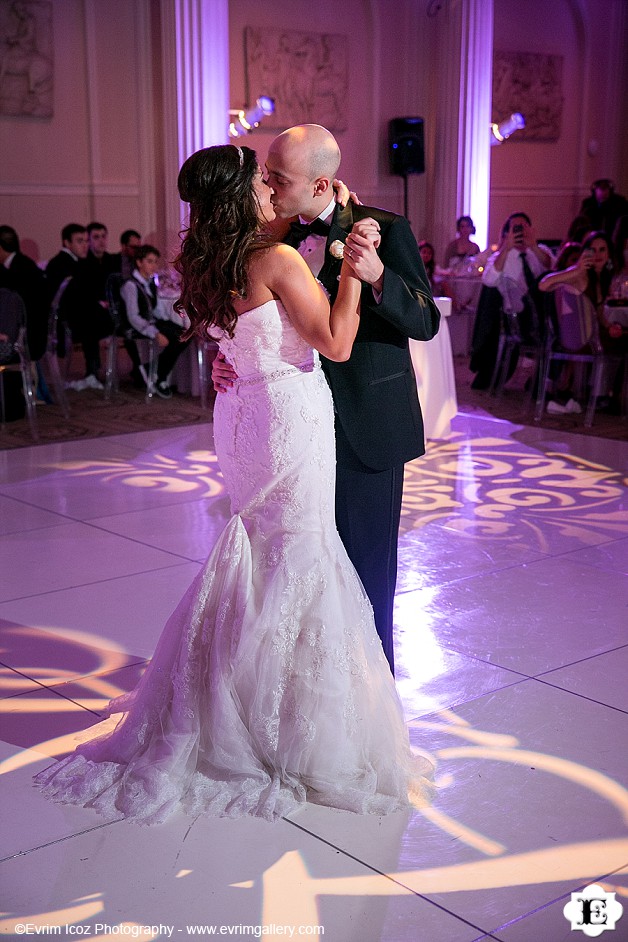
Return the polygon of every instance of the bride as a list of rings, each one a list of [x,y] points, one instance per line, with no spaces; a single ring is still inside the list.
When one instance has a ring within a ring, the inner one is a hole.
[[[374,626],[372,610],[336,530],[334,516],[335,457],[332,400],[316,351],[333,360],[348,359],[359,322],[360,283],[345,258],[334,308],[296,250],[264,235],[274,214],[254,151],[228,144],[199,150],[184,163],[179,176],[180,198],[190,203],[190,223],[177,264],[183,280],[179,308],[187,312],[196,333],[210,332],[239,376],[232,390],[217,398],[214,416],[215,444],[233,513],[204,566],[164,628],[152,660],[136,689],[110,703],[108,714],[122,714],[114,731],[79,746],[75,752],[37,775],[35,781],[48,798],[151,824],[163,822],[174,810],[230,816],[253,815],[275,820],[307,801],[361,813],[391,813],[428,794],[431,763],[412,754],[394,682]],[[375,220],[357,222],[347,240],[350,248],[380,242]]]

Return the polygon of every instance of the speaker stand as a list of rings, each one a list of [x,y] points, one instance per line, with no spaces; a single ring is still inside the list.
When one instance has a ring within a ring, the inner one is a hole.
[[[403,177],[404,189],[404,215],[408,220],[408,175],[404,173]]]

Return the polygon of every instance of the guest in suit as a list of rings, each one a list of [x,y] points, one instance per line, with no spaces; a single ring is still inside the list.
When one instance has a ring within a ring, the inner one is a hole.
[[[132,277],[135,267],[135,254],[142,244],[141,234],[133,229],[127,229],[120,234],[120,252],[113,257],[115,261],[115,267],[114,271],[119,272],[126,279]]]
[[[62,282],[68,277],[74,277],[77,272],[79,259],[85,259],[89,249],[89,242],[86,227],[77,223],[70,223],[63,227],[61,232],[62,248],[57,254],[50,259],[46,267],[46,279],[51,299],[53,298]]]
[[[587,231],[603,231],[607,238],[611,239],[618,219],[623,215],[628,214],[628,200],[622,195],[616,193],[613,182],[607,178],[602,178],[594,181],[591,186],[591,195],[582,202],[579,214],[588,220]]]
[[[345,256],[362,282],[360,325],[349,361],[337,363],[321,358],[336,408],[336,449],[337,453],[336,516],[338,530],[374,608],[376,626],[387,658],[394,673],[392,614],[397,571],[397,541],[401,509],[404,463],[425,453],[423,425],[407,339],[430,340],[437,332],[440,319],[413,233],[406,218],[373,207],[336,204],[332,184],[340,163],[340,151],[333,135],[318,125],[305,125],[289,129],[272,142],[266,163],[267,179],[276,215],[284,220],[299,216],[284,240],[297,248],[334,301],[341,265],[336,249],[344,244],[354,222],[371,216],[381,229],[381,244],[378,250],[365,238]],[[220,360],[213,371],[216,388],[224,390],[232,381],[234,373]]]
[[[97,375],[101,365],[100,360],[99,341],[113,333],[113,324],[106,309],[106,303],[100,299],[90,279],[86,261],[89,248],[89,241],[86,227],[74,222],[65,226],[61,232],[62,250],[49,261],[45,271],[51,303],[66,278],[70,279],[62,293],[58,309],[60,321],[69,326],[73,342],[81,344],[85,359],[85,378],[71,383],[72,388],[79,392],[88,389],[103,390],[103,385]],[[58,351],[62,356],[64,352],[64,335],[60,330]]]
[[[22,253],[17,232],[11,226],[3,225],[0,228],[0,285],[16,292],[20,295],[24,303],[26,311],[27,339],[30,357],[34,361],[39,360],[44,354],[46,347],[48,327],[48,294],[44,275],[33,260]]]
[[[98,299],[102,303],[106,303],[106,282],[109,275],[119,271],[119,261],[117,257],[107,251],[108,237],[107,227],[101,222],[93,221],[88,224],[87,228],[89,248],[85,262],[85,267],[87,275],[93,286]]]

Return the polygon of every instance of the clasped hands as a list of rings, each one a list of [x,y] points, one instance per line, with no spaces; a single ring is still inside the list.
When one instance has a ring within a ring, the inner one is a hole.
[[[381,282],[383,278],[384,266],[376,251],[381,242],[381,236],[379,224],[369,216],[354,223],[345,243],[344,259],[351,268],[356,276],[362,281],[373,286],[376,291],[381,291]]]

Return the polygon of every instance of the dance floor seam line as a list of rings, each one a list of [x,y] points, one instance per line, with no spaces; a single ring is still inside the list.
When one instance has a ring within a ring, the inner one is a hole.
[[[82,706],[79,702],[66,696],[55,689],[60,684],[51,685],[45,684],[26,673],[9,665],[4,662],[0,662],[0,666],[35,684],[43,690],[54,694],[77,705],[96,716],[101,716],[101,714]],[[10,700],[15,698],[32,696],[35,691],[27,690],[0,697],[3,700]],[[83,679],[94,676],[93,674],[86,674],[79,677],[74,678],[70,681],[64,681],[64,683],[75,683]]]
[[[125,820],[121,818],[112,821],[108,821],[101,823],[89,828],[85,828],[81,830],[30,848],[23,850],[0,859],[0,864],[6,863],[58,844],[63,843],[86,834],[117,824]]]
[[[557,684],[553,684],[547,681],[536,678],[540,683],[551,688],[571,695],[614,711],[628,716],[628,709],[621,708],[578,692],[570,690]]]
[[[0,616],[3,604],[5,604],[39,598],[58,593],[95,586],[129,578],[129,576],[136,577],[147,575],[151,573],[164,572],[175,568],[178,566],[187,565],[191,563],[198,565],[198,560],[190,559],[183,559],[175,561],[170,565],[149,568],[137,571],[123,573],[118,575],[74,585],[62,586],[34,593],[10,598],[0,599]]]
[[[473,929],[483,933],[482,938],[494,938],[487,930],[468,920],[427,896],[418,892],[398,879],[393,878],[390,874],[366,862],[360,857],[345,850],[331,841],[290,819],[285,817],[281,819],[346,857],[360,864],[369,870],[383,877],[392,883],[403,888],[415,896],[432,905],[441,911],[453,917]]]
[[[534,909],[522,914],[492,930],[492,932],[497,933],[521,922],[525,919],[538,913],[546,910],[550,907],[564,901],[568,901],[574,892],[579,893],[588,886],[602,882],[607,880],[614,875],[622,872],[628,865],[628,861],[627,863],[615,868],[611,871],[589,880],[585,883],[577,885],[555,898],[539,906]]]
[[[533,675],[535,679],[539,679],[558,670],[562,670],[573,666],[595,660],[599,657],[619,651],[624,649],[628,649],[628,643],[626,644],[619,644],[614,647],[602,652],[589,655],[585,657],[574,660],[558,668],[553,668],[535,675]]]

